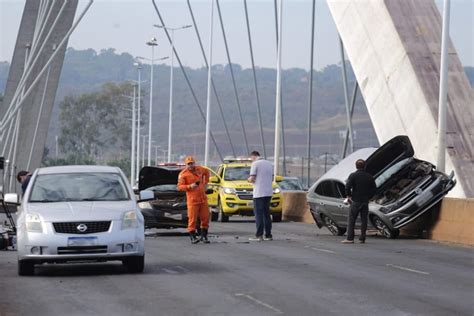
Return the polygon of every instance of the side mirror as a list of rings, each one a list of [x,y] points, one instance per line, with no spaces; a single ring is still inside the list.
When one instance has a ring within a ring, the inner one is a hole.
[[[137,202],[153,200],[155,199],[154,194],[154,192],[150,190],[143,190],[142,192],[141,190],[139,197],[139,201]]]
[[[219,183],[219,180],[217,176],[212,176],[209,178],[209,182],[212,183]]]
[[[8,193],[4,195],[4,200],[5,204],[21,205],[20,204],[19,195],[15,193]]]
[[[279,182],[283,181],[283,176],[275,176],[275,182]]]

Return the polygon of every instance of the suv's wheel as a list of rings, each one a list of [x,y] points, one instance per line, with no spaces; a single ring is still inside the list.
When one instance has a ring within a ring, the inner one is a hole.
[[[391,230],[378,216],[374,216],[373,215],[372,220],[374,226],[384,237],[392,239],[397,238],[399,235],[399,229]]]
[[[219,211],[211,211],[211,221],[213,222],[218,221],[219,215]]]
[[[127,268],[129,272],[134,273],[139,273],[143,272],[144,268],[144,256],[133,256],[135,257],[130,257],[123,259],[123,263]]]
[[[29,276],[34,274],[34,263],[30,261],[26,260],[19,260],[18,263],[18,275],[23,276]]]
[[[282,220],[282,213],[275,213],[277,214],[272,214],[272,221],[275,222],[281,222]]]
[[[342,236],[346,232],[346,228],[339,227],[330,217],[326,216],[323,217],[323,218],[325,225],[331,233],[335,236]]]
[[[229,216],[224,213],[222,208],[220,200],[218,202],[218,206],[220,221],[223,222],[228,222],[229,220]]]

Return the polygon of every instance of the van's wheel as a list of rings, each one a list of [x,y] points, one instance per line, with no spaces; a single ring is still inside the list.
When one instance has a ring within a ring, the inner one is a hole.
[[[323,217],[323,218],[325,225],[331,233],[335,236],[341,236],[345,234],[346,230],[346,228],[339,227],[330,217],[326,216]]]
[[[129,257],[122,260],[123,264],[125,265],[129,272],[134,273],[139,273],[143,272],[144,268],[144,256],[132,256],[134,257]]]
[[[228,222],[229,220],[229,216],[224,213],[220,202],[219,200],[218,205],[220,221],[223,222]]]
[[[277,214],[272,214],[272,221],[275,222],[281,222],[282,220],[282,213],[275,213]]]
[[[34,263],[30,261],[26,260],[19,260],[18,263],[18,275],[23,276],[30,276],[34,274]]]
[[[372,218],[372,222],[375,228],[385,237],[391,239],[397,238],[398,237],[400,232],[398,229],[392,230],[377,216],[373,216]]]

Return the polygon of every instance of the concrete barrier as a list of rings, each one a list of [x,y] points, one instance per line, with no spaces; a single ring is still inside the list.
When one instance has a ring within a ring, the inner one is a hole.
[[[428,238],[439,241],[458,243],[473,246],[474,244],[474,198],[467,199],[451,198],[444,198],[441,204],[441,207],[438,212],[433,212],[432,217],[431,224],[428,228]]]
[[[474,246],[474,199],[444,198],[441,203],[431,211],[421,217],[401,230],[401,235],[409,236],[415,236],[445,242],[456,243],[465,245]],[[282,192],[283,198],[283,220],[308,223],[315,223],[310,213],[306,198],[306,192]]]
[[[283,202],[283,220],[290,221],[309,223],[314,223],[314,219],[310,213],[306,198],[306,192],[282,192]]]

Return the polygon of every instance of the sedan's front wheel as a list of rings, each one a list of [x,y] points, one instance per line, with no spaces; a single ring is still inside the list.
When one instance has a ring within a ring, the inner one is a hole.
[[[339,227],[330,217],[326,216],[324,216],[323,220],[324,218],[325,225],[331,233],[335,236],[342,236],[346,232],[346,228]]]
[[[34,274],[34,263],[30,261],[26,260],[19,260],[18,263],[18,275],[23,276],[30,276]]]
[[[397,238],[399,235],[399,230],[397,229],[391,230],[378,216],[374,216],[372,219],[373,224],[376,229],[385,237],[391,239]]]
[[[139,273],[143,272],[144,268],[144,256],[133,256],[135,257],[130,257],[123,259],[123,263],[127,268],[129,272],[134,273]]]

